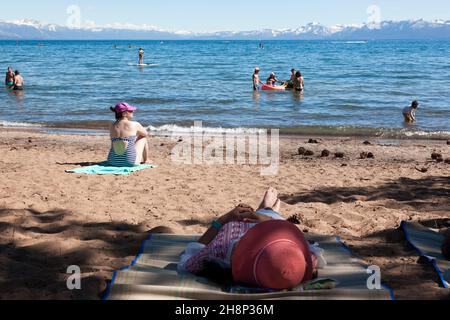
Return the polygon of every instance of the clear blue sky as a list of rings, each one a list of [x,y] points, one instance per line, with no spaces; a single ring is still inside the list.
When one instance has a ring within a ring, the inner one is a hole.
[[[367,8],[374,4],[381,8],[381,20],[394,20],[423,18],[427,20],[440,19],[450,20],[450,0],[315,0],[303,1],[295,0],[289,1],[259,0],[140,0],[118,1],[114,0],[22,0],[18,2],[12,1],[0,1],[0,20],[12,20],[26,18],[52,23],[65,24],[67,17],[66,8],[73,4],[80,6],[81,10],[81,19],[83,23],[87,20],[92,21],[99,25],[114,23],[151,24],[169,30],[211,31],[218,30],[250,30],[264,28],[295,28],[309,22],[316,21],[328,25],[341,23],[345,24],[366,22],[368,16]]]

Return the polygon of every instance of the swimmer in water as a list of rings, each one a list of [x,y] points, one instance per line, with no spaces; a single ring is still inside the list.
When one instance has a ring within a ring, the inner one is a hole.
[[[144,51],[141,47],[139,50],[139,65],[143,65],[144,63]]]
[[[7,88],[12,88],[14,86],[15,80],[15,74],[12,69],[11,67],[8,67],[6,74],[5,81],[5,86],[9,87]]]
[[[284,82],[278,80],[275,73],[273,72],[272,72],[266,82],[267,85],[272,86],[276,86],[277,82],[278,83],[282,85],[284,85]]]
[[[298,93],[303,93],[304,87],[304,79],[300,71],[297,71],[295,74],[294,83],[293,81],[294,87],[294,91]]]
[[[259,89],[259,85],[262,84],[263,84],[259,77],[259,73],[260,71],[259,67],[257,67],[254,69],[253,78],[252,76],[253,85],[253,89],[254,91],[258,91]]]
[[[24,80],[19,71],[17,69],[15,72],[14,83],[13,91],[22,91],[23,89],[24,84]]]
[[[413,101],[410,107],[407,107],[403,109],[403,114],[405,122],[411,124],[416,122],[416,112],[419,106],[419,102],[417,101]]]

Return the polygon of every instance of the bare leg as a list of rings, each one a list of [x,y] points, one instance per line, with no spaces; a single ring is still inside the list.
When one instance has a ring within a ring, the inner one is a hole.
[[[137,165],[146,163],[148,160],[148,147],[147,138],[140,138],[136,141],[135,145],[136,147],[136,155],[137,155],[135,164],[137,164]]]
[[[273,208],[275,205],[278,199],[278,191],[275,189],[271,187],[266,191],[266,192],[262,201],[262,202],[257,210],[269,208]]]

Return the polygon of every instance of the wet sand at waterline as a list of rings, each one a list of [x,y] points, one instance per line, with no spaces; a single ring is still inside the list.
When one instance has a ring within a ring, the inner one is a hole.
[[[151,230],[187,234],[202,233],[213,218],[244,202],[256,207],[268,186],[277,187],[283,201],[281,213],[287,217],[296,214],[300,216],[302,231],[331,235],[339,235],[358,257],[368,264],[381,266],[383,281],[393,288],[397,298],[449,298],[448,290],[439,287],[437,276],[431,266],[419,263],[417,253],[407,245],[399,226],[402,220],[423,221],[439,228],[444,220],[450,219],[450,164],[433,162],[430,154],[437,152],[450,159],[450,148],[445,141],[406,140],[398,141],[378,141],[372,137],[370,146],[363,143],[367,139],[338,137],[281,137],[280,164],[278,175],[261,177],[259,165],[175,165],[171,159],[171,151],[177,142],[165,137],[150,138],[151,159],[159,168],[139,172],[126,177],[67,174],[65,170],[105,160],[110,144],[107,136],[60,135],[3,128],[0,147],[0,299],[98,299],[112,276],[113,271],[129,264],[136,254],[141,243]],[[82,290],[69,291],[66,287],[66,268],[71,265],[80,265],[83,275]],[[299,146],[315,153],[311,156],[298,155]],[[362,152],[373,154],[373,159],[359,159]],[[330,150],[330,157],[319,157],[324,149]],[[345,158],[334,158],[336,152],[342,152]],[[318,143],[307,143],[310,138],[316,139]]]

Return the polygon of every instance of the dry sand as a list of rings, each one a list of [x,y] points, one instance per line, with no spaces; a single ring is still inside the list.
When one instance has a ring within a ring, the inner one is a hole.
[[[174,165],[169,154],[177,141],[162,137],[151,138],[151,158],[158,168],[139,172],[127,177],[68,174],[64,170],[104,160],[109,148],[108,136],[61,135],[2,129],[0,148],[0,299],[98,299],[113,271],[130,263],[150,229],[157,228],[178,233],[202,233],[213,217],[226,212],[242,201],[256,207],[268,185],[277,188],[283,201],[282,212],[285,216],[300,214],[304,231],[341,236],[357,257],[381,267],[383,280],[394,289],[397,298],[449,299],[449,291],[439,286],[437,277],[431,266],[420,262],[415,251],[408,247],[399,228],[401,220],[420,220],[437,227],[450,218],[450,164],[431,162],[431,153],[437,151],[450,159],[450,148],[445,141],[379,141],[372,139],[372,145],[363,145],[364,138],[322,138],[317,145],[306,143],[309,137],[283,137],[281,143],[281,161],[279,175],[262,177],[259,167],[247,165],[214,166]],[[66,290],[66,268],[71,265],[79,265],[83,273],[82,291]],[[306,157],[297,155],[299,146],[316,152],[314,156]],[[360,160],[360,152],[373,152],[375,159]],[[319,158],[322,149],[328,149],[332,155],[328,158]],[[339,151],[345,153],[345,159],[334,159],[333,154]]]

